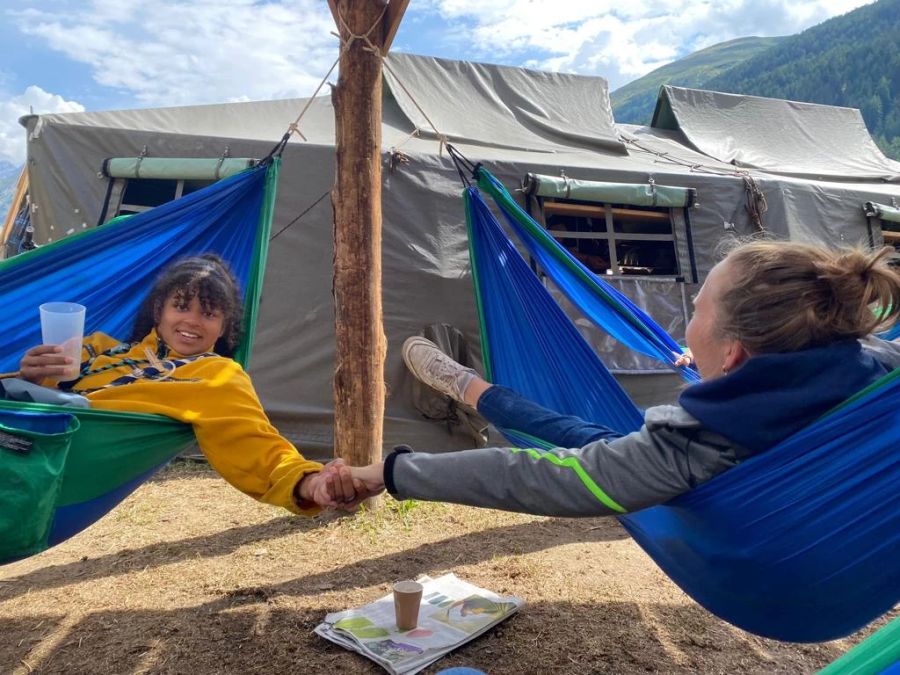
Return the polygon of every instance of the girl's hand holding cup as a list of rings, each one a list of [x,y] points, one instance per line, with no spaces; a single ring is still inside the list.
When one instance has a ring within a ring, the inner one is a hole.
[[[39,307],[43,345],[31,348],[25,354],[20,363],[20,376],[27,381],[38,384],[45,379],[64,381],[76,379],[79,375],[85,314],[85,307],[76,303],[64,302],[51,302],[43,304]]]
[[[37,384],[46,379],[63,380],[77,378],[77,370],[79,365],[75,359],[65,353],[61,345],[40,345],[27,350],[20,363],[20,377],[30,382]],[[73,376],[73,366],[75,371]]]

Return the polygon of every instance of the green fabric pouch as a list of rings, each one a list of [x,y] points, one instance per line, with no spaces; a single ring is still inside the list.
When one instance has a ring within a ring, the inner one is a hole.
[[[10,560],[45,550],[54,515],[73,434],[79,427],[79,420],[71,414],[0,414],[0,501],[3,505],[0,515],[0,560]]]

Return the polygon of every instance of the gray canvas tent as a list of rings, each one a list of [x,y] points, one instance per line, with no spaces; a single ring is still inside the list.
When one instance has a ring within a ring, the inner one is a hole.
[[[729,233],[750,234],[761,226],[747,211],[748,202],[762,213],[762,226],[778,236],[827,243],[882,244],[882,221],[866,202],[891,210],[900,198],[900,166],[878,153],[855,111],[664,87],[652,127],[614,124],[605,79],[392,53],[385,74],[383,138],[384,316],[388,345],[385,441],[436,450],[472,446],[472,438],[424,419],[413,404],[412,385],[398,354],[401,341],[429,324],[446,323],[458,328],[478,352],[478,329],[470,275],[460,181],[434,129],[472,160],[482,162],[511,189],[528,182],[529,192],[515,193],[567,246],[647,310],[678,339],[682,338],[691,294],[716,260],[716,245]],[[224,158],[257,158],[266,155],[307,101],[282,100],[171,108],[26,116],[34,239],[40,244],[150,204],[185,193],[230,168]],[[300,126],[306,141],[294,137],[285,150],[256,344],[250,370],[264,404],[279,428],[311,454],[330,454],[333,410],[332,213],[329,197],[334,175],[334,117],[329,98],[314,99]],[[659,365],[616,346],[601,331],[578,322],[583,331],[642,404],[674,398],[678,380]],[[172,158],[207,158],[206,168],[197,172]]]

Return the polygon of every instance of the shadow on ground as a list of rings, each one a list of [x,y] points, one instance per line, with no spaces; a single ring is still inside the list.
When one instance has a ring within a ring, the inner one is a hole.
[[[576,542],[587,543],[625,539],[628,535],[612,521],[602,527],[589,527],[577,521],[561,520],[537,521],[477,531],[393,553],[370,558],[325,572],[262,588],[266,594],[304,595],[321,591],[322,586],[335,590],[363,587],[395,580],[413,569],[417,573],[428,574],[458,566],[477,563],[514,552],[522,554]],[[10,600],[32,589],[47,589],[85,581],[125,575],[138,571],[196,558],[228,555],[241,547],[323,527],[328,523],[317,520],[288,516],[275,518],[264,523],[230,528],[212,534],[159,543],[59,565],[50,565],[22,575],[10,577],[0,584],[0,601]],[[514,549],[510,547],[510,541],[516,542]]]
[[[0,631],[4,637],[0,651],[0,662],[47,673],[71,675],[106,673],[257,673],[381,673],[381,668],[311,633],[322,617],[322,612],[282,607],[278,598],[259,596],[252,604],[223,602],[213,609],[208,605],[170,611],[112,611],[92,613],[71,626],[58,616],[25,616],[12,620],[0,620]],[[469,665],[496,675],[530,673],[688,673],[705,672],[786,673],[809,672],[812,662],[822,666],[841,654],[835,645],[777,645],[760,648],[760,641],[723,625],[697,606],[636,605],[627,603],[584,605],[565,602],[528,604],[521,613],[423,671],[429,674],[453,665]]]

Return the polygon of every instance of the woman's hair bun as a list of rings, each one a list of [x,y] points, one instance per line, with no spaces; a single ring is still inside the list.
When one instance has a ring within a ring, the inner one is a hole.
[[[741,340],[750,353],[788,352],[815,347],[843,340],[860,338],[893,325],[900,313],[900,273],[888,265],[889,248],[871,252],[859,248],[829,249],[795,242],[755,241],[735,247],[726,259],[733,267],[732,282],[720,299],[719,325],[721,332]]]

